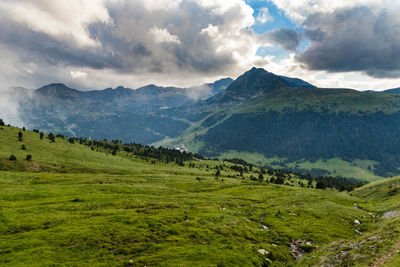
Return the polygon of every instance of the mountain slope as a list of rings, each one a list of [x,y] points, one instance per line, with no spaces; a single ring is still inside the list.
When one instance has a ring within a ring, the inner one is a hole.
[[[255,163],[298,170],[304,172],[344,176],[348,177],[349,172],[342,172],[338,167],[306,167],[321,159],[327,162],[338,159],[343,160],[343,165],[354,165],[354,172],[350,175],[359,179],[366,179],[365,172],[371,180],[386,176],[399,174],[400,160],[400,120],[400,97],[395,95],[368,93],[347,89],[328,89],[316,88],[304,82],[285,84],[281,77],[259,69],[252,69],[237,79],[224,92],[194,106],[187,106],[171,109],[170,113],[190,119],[193,125],[181,136],[172,140],[156,143],[165,145],[172,144],[179,145],[183,144],[191,150],[213,157],[228,157],[238,155],[249,155],[246,159]],[[360,160],[363,170],[357,174]],[[303,88],[292,88],[293,85],[303,85]],[[256,160],[252,155],[259,155]]]
[[[40,97],[26,98],[21,101],[21,113],[28,127],[57,132],[68,135],[104,139],[121,139],[128,142],[135,142],[173,147],[178,146],[213,157],[235,157],[239,155],[254,163],[281,168],[285,168],[316,175],[326,175],[352,177],[363,180],[375,180],[387,176],[400,174],[400,96],[393,94],[382,94],[363,92],[347,89],[329,89],[317,88],[303,80],[279,76],[261,69],[253,68],[234,81],[228,79],[215,82],[213,86],[209,85],[184,89],[151,85],[135,90],[120,87],[101,91],[81,92],[72,89],[66,92],[65,88],[59,85],[54,85],[57,90],[44,90],[48,95],[42,93]],[[199,93],[222,91],[222,92],[207,99],[196,101],[199,97]]]
[[[145,157],[140,158],[122,149],[113,156],[107,149],[96,147],[93,151],[89,146],[57,137],[53,143],[45,136],[41,140],[39,134],[11,127],[0,128],[0,206],[0,243],[1,251],[0,264],[9,266],[34,265],[68,265],[101,266],[107,265],[118,266],[136,265],[145,266],[213,266],[218,265],[241,266],[279,265],[286,264],[292,266],[320,266],[329,256],[336,260],[336,265],[345,264],[346,259],[341,259],[342,251],[336,251],[335,244],[349,242],[377,234],[384,235],[388,233],[376,229],[388,230],[379,210],[386,210],[363,196],[363,187],[352,196],[332,190],[321,190],[301,187],[301,181],[291,174],[284,174],[286,185],[278,185],[265,182],[273,178],[268,174],[264,174],[264,181],[251,181],[251,177],[259,174],[261,170],[255,167],[243,173],[243,178],[232,168],[240,165],[218,161],[185,161],[183,166],[172,161],[168,163]],[[391,238],[383,246],[377,246],[372,254],[370,249],[362,251],[359,263],[371,263],[377,257],[385,254],[385,248],[391,244]],[[19,130],[23,133],[22,142],[17,140]],[[214,178],[217,165],[220,172],[219,178]],[[24,160],[27,153],[32,155],[31,161]],[[17,157],[15,161],[8,160],[11,153]],[[354,224],[355,219],[361,221],[360,225]],[[21,150],[21,144],[25,145],[27,150]],[[361,238],[355,230],[363,232]],[[360,208],[354,208],[355,201]],[[380,199],[380,193],[374,199]]]

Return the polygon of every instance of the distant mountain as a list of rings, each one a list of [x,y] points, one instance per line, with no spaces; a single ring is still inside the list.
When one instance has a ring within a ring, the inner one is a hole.
[[[150,85],[134,90],[120,86],[114,89],[108,88],[104,90],[83,92],[69,88],[62,84],[51,84],[38,89],[28,97],[21,97],[20,112],[28,127],[70,135],[101,139],[120,139],[126,142],[134,142],[175,147],[183,147],[210,157],[240,157],[255,163],[280,168],[288,168],[298,171],[308,171],[316,175],[327,175],[353,177],[372,180],[383,176],[400,174],[400,96],[392,93],[368,93],[347,89],[327,89],[317,88],[304,80],[276,75],[263,69],[253,68],[234,80],[224,79],[208,84],[187,88],[165,87]]]
[[[39,95],[50,97],[54,97],[62,99],[73,99],[82,97],[84,94],[84,92],[79,91],[75,89],[72,89],[61,83],[54,83],[42,87],[36,90],[35,93]]]
[[[215,101],[221,102],[234,101],[241,101],[247,99],[251,99],[256,98],[279,89],[286,88],[314,88],[316,87],[306,82],[299,79],[292,78],[281,76],[276,75],[265,70],[260,68],[253,68],[242,75],[236,80],[230,84],[228,88],[223,92],[210,100],[210,102]]]
[[[299,170],[305,168],[315,174],[356,176],[361,179],[375,179],[373,175],[383,176],[399,173],[400,161],[400,96],[385,94],[370,94],[348,89],[321,89],[301,80],[278,76],[261,69],[253,68],[238,78],[222,93],[194,105],[188,105],[167,110],[167,114],[190,122],[192,126],[181,135],[176,138],[157,143],[164,145],[180,145],[209,157],[240,157],[255,163]],[[351,174],[336,170],[338,159],[344,165],[354,169]],[[320,160],[325,160],[317,164],[311,164]],[[332,162],[332,166],[328,166],[328,162]],[[357,167],[362,162],[363,167]]]
[[[400,88],[393,88],[395,89],[390,89],[383,91],[383,93],[396,94],[400,94]]]
[[[135,90],[121,86],[114,89],[108,88],[103,90],[81,91],[69,87],[60,83],[49,84],[31,92],[22,89],[14,90],[20,103],[20,112],[27,127],[39,129],[49,132],[51,131],[73,136],[83,136],[101,139],[105,138],[112,139],[121,139],[128,142],[137,142],[147,144],[160,140],[166,137],[176,136],[182,133],[189,125],[189,123],[156,113],[162,109],[176,107],[186,104],[193,103],[197,100],[206,98],[225,89],[233,80],[228,78],[211,83],[189,88],[163,87],[152,85],[145,86]]]
[[[379,91],[369,90],[363,91],[366,93],[377,93],[392,94],[400,94],[400,88],[394,88],[392,89],[388,89],[383,91]]]

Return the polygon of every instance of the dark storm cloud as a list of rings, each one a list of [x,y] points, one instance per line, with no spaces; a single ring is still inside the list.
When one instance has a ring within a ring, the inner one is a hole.
[[[301,37],[295,30],[282,27],[284,28],[277,29],[265,34],[265,38],[271,42],[282,47],[287,50],[294,51],[296,50],[300,43],[301,39]]]
[[[0,29],[1,43],[9,47],[18,52],[18,53],[25,62],[34,62],[43,64],[58,65],[82,66],[89,67],[96,69],[109,68],[121,68],[121,60],[116,56],[112,55],[111,51],[92,47],[88,48],[77,47],[58,40],[48,35],[38,32],[33,31],[29,28],[23,25],[7,20],[0,20]]]
[[[310,69],[317,70],[326,70],[332,72],[338,72],[361,71],[373,77],[382,78],[393,78],[400,77],[400,26],[398,18],[391,15],[385,10],[373,10],[367,7],[356,7],[354,8],[340,9],[330,13],[317,13],[308,16],[303,25],[307,29],[306,35],[310,41],[310,45],[305,52],[297,55],[297,60],[307,65]]]
[[[106,8],[113,23],[97,22],[88,24],[87,29],[90,39],[99,44],[90,46],[80,45],[73,41],[33,29],[27,24],[5,17],[0,22],[0,43],[18,53],[23,62],[33,62],[43,67],[52,66],[85,67],[93,69],[111,69],[118,73],[172,73],[182,71],[188,71],[202,73],[228,72],[239,64],[232,56],[234,50],[219,50],[220,42],[230,41],[228,35],[239,27],[243,17],[250,16],[241,14],[241,9],[234,4],[222,14],[216,14],[213,10],[216,6],[201,6],[198,2],[186,0],[179,3],[179,8],[150,10],[146,8],[142,1],[107,2]],[[219,41],[214,40],[210,34],[202,31],[211,25],[218,27]],[[244,36],[254,37],[252,31],[243,26],[242,34],[235,37],[240,38]],[[232,26],[235,21],[239,26]]]

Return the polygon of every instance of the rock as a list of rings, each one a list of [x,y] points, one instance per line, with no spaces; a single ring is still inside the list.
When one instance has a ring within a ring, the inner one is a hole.
[[[356,229],[355,231],[357,234],[362,235],[362,232]]]
[[[361,224],[359,220],[355,219],[357,220],[354,220],[354,224],[358,225]]]
[[[269,227],[268,227],[264,225],[262,225],[262,229],[265,230],[269,230]]]
[[[269,254],[269,252],[264,249],[260,249],[258,250],[257,250],[260,254],[264,256]]]

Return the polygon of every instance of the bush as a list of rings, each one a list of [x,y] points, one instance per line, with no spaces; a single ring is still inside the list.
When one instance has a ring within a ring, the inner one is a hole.
[[[53,133],[49,133],[48,138],[52,141],[50,142],[55,142],[55,137]]]
[[[325,184],[321,181],[318,181],[316,185],[316,189],[325,189],[326,188]]]
[[[278,177],[277,179],[276,177],[275,184],[280,184],[280,185],[284,184],[284,179],[282,177]]]
[[[69,143],[74,144],[74,138],[69,138],[68,141]]]
[[[23,150],[27,150],[26,149],[25,145],[21,145],[21,149]]]
[[[16,161],[17,159],[15,155],[11,155],[9,159],[10,160],[12,161]]]
[[[29,153],[26,157],[27,162],[28,161],[32,160],[32,157]]]

